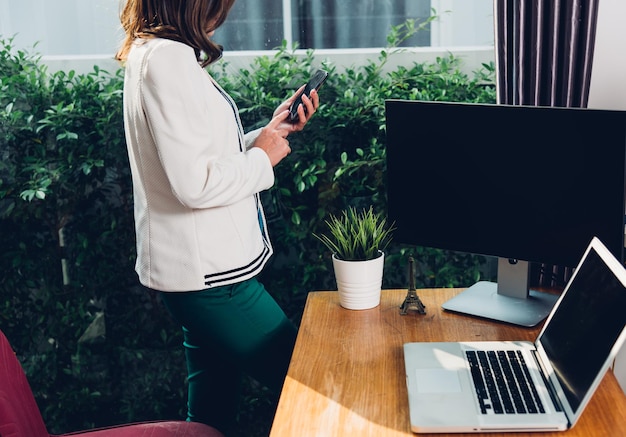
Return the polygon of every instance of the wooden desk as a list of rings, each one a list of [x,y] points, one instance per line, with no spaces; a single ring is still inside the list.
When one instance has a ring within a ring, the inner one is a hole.
[[[308,296],[295,348],[270,435],[274,437],[338,436],[363,437],[417,436],[410,429],[402,345],[410,341],[434,341],[535,339],[540,328],[521,328],[441,311],[441,304],[461,290],[455,289],[418,290],[418,294],[427,308],[427,315],[411,313],[404,316],[399,315],[399,307],[406,295],[406,290],[384,290],[380,306],[372,310],[356,311],[346,310],[340,307],[337,292],[312,292]],[[515,436],[609,436],[626,435],[626,398],[610,370],[577,424],[568,432],[546,433],[516,433]]]

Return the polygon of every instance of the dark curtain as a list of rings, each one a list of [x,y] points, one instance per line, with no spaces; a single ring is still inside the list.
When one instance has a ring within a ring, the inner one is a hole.
[[[407,19],[427,20],[431,13],[429,0],[292,0],[294,35],[294,40],[298,41],[300,48],[312,48],[316,49],[333,48],[358,48],[383,47],[387,45],[386,37],[392,26],[401,24]],[[404,43],[405,46],[430,46],[430,36],[428,32],[419,32]]]
[[[498,95],[499,103],[544,106],[575,107],[586,107],[588,99],[598,6],[599,0],[494,0],[495,34]]]
[[[283,19],[291,20],[293,41],[301,48],[323,49],[348,48],[383,47],[387,45],[386,38],[392,27],[403,23],[408,19],[426,20],[431,15],[430,0],[291,0],[292,17],[283,17],[283,2],[279,0],[266,1],[252,0],[238,0],[234,5],[227,20],[216,33],[215,39],[229,51],[240,50],[271,50],[280,46],[284,38],[283,31]],[[402,44],[404,46],[430,46],[430,32],[421,30]]]
[[[216,32],[215,39],[218,43],[222,44],[227,51],[250,50],[271,50],[280,47],[284,38],[283,31],[283,17],[282,2],[278,0],[267,1],[251,0],[238,0],[234,4],[225,22]]]
[[[569,107],[586,107],[588,102],[599,0],[494,0],[495,38],[498,104]],[[571,268],[542,264],[531,267],[531,283],[536,286],[563,287],[571,275]]]

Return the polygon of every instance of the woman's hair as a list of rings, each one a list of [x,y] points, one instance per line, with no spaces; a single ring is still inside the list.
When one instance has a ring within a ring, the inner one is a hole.
[[[121,23],[125,33],[125,38],[115,58],[124,62],[133,43],[136,38],[165,38],[181,42],[190,46],[195,50],[198,62],[205,66],[219,59],[222,54],[222,47],[211,41],[208,33],[218,28],[225,20],[235,0],[126,0],[120,16]]]

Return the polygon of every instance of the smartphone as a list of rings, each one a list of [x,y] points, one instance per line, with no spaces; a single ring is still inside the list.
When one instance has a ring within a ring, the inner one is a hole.
[[[293,123],[298,122],[299,118],[297,111],[298,106],[302,103],[302,96],[304,93],[308,97],[310,96],[310,92],[315,89],[316,90],[320,88],[325,81],[328,76],[328,72],[322,69],[318,69],[308,82],[302,92],[297,96],[292,104],[289,109],[289,121]],[[304,107],[304,108],[306,112],[306,107]]]

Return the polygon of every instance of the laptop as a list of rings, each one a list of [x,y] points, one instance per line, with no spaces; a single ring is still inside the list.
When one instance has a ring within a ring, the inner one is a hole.
[[[626,338],[626,270],[595,236],[590,243],[569,282],[548,317],[536,341],[418,342],[403,344],[412,431],[418,433],[520,432],[565,430],[574,426]],[[508,389],[499,386],[515,378],[520,380]]]

